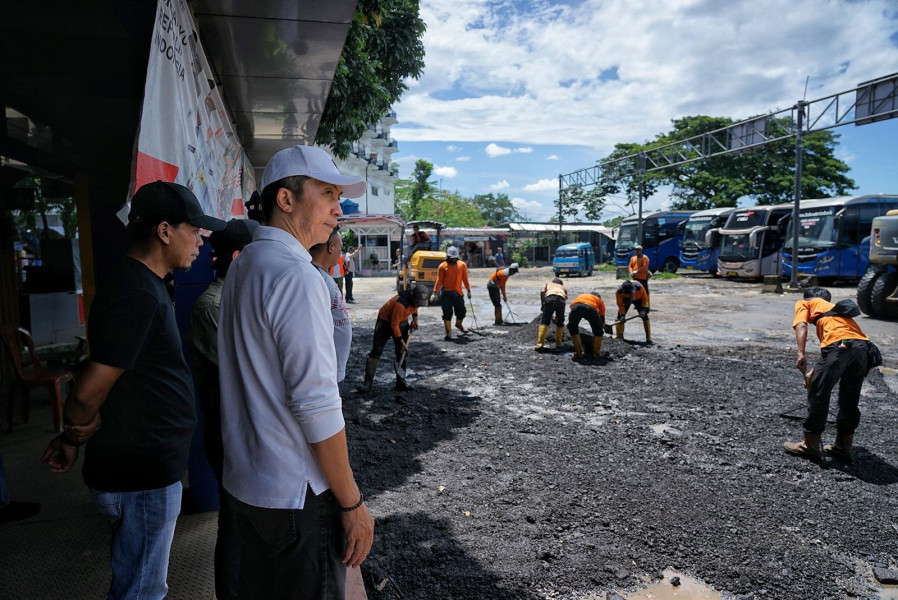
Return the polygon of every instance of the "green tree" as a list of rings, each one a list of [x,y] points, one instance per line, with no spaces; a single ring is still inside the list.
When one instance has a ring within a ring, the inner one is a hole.
[[[433,164],[420,158],[416,163],[411,179],[397,181],[394,190],[394,204],[396,212],[402,216],[405,221],[426,218],[421,211],[421,205],[423,200],[434,197],[436,192],[436,185],[430,180],[433,170]]]
[[[434,195],[426,197],[421,201],[418,219],[426,219],[440,221],[448,226],[465,227],[480,227],[485,225],[486,221],[481,215],[480,209],[473,200],[465,198],[456,193],[440,190]]]
[[[496,194],[491,193],[483,195],[475,195],[473,199],[474,204],[479,206],[481,215],[484,222],[489,226],[496,226],[511,222],[521,221],[522,217],[515,207],[514,207],[506,194]]]
[[[420,78],[424,67],[424,47],[421,39],[427,27],[420,17],[418,0],[360,0],[347,36],[315,138],[317,144],[330,146],[337,157],[346,158],[351,150],[351,144],[357,140],[384,115],[407,88],[406,78]]]

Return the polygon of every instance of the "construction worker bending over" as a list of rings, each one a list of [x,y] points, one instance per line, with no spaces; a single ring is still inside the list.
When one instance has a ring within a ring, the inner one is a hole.
[[[487,288],[490,299],[494,307],[495,325],[502,325],[504,322],[500,299],[500,291],[502,299],[507,302],[506,289],[506,284],[509,278],[520,270],[518,263],[513,263],[507,268],[499,268],[490,277],[487,283]]]
[[[624,339],[624,322],[626,313],[631,305],[635,307],[643,323],[646,338],[645,343],[652,344],[649,317],[648,298],[645,290],[641,283],[634,281],[626,281],[621,284],[616,291],[616,301],[618,308],[618,315],[615,324],[616,338],[620,339]]]
[[[555,333],[556,349],[562,346],[567,295],[562,279],[555,278],[550,282],[546,283],[542,288],[540,294],[542,314],[537,343],[535,350],[542,350],[546,339],[548,327],[554,318],[556,329]]]
[[[650,307],[650,302],[648,280],[651,276],[651,272],[649,268],[649,258],[643,254],[643,247],[637,244],[634,248],[635,254],[630,258],[628,267],[630,278],[642,284],[646,294],[646,307]]]
[[[357,388],[360,393],[367,393],[371,391],[377,367],[387,340],[393,337],[397,366],[396,391],[406,391],[410,389],[403,377],[400,377],[398,371],[406,369],[408,356],[408,346],[410,331],[418,329],[418,307],[426,304],[428,297],[428,290],[426,286],[419,284],[410,289],[404,290],[394,296],[380,308],[373,334],[372,348],[368,355],[363,385]]]
[[[471,299],[471,288],[468,277],[466,264],[460,260],[458,247],[450,246],[447,250],[447,259],[440,264],[431,302],[435,302],[436,296],[442,290],[441,302],[445,329],[445,340],[452,340],[451,321],[454,312],[456,319],[456,327],[463,333],[467,333],[467,329],[463,326],[463,321],[466,315],[466,308],[462,288],[462,284],[467,290],[467,298]]]
[[[573,359],[583,358],[582,344],[579,332],[579,324],[581,320],[588,320],[593,334],[593,354],[598,358],[600,351],[604,334],[605,312],[605,305],[599,293],[595,291],[593,292],[579,295],[572,301],[570,311],[570,320],[568,325],[575,351]]]
[[[868,345],[873,346],[852,317],[860,314],[860,310],[852,300],[844,300],[836,304],[831,303],[831,293],[823,287],[812,287],[804,291],[804,299],[796,302],[793,326],[795,331],[798,353],[796,368],[806,375],[806,386],[808,390],[808,413],[804,425],[803,441],[795,443],[786,442],[783,447],[789,453],[814,460],[821,459],[820,443],[828,415],[831,394],[835,384],[839,383],[837,426],[837,433],[834,444],[825,446],[824,451],[835,458],[850,462],[854,433],[860,421],[858,404],[863,381],[871,365]],[[821,356],[810,373],[806,373],[807,366],[806,349],[808,323],[815,325],[821,347]]]

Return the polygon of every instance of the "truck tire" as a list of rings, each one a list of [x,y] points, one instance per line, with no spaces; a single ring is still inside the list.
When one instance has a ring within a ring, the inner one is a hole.
[[[882,272],[875,282],[872,288],[871,301],[874,316],[888,320],[898,320],[898,303],[894,302],[889,302],[887,299],[895,290],[898,285],[898,272],[894,271]]]
[[[664,262],[662,266],[662,272],[669,273],[676,273],[679,266],[679,262],[677,258],[673,257],[668,257]]]
[[[876,281],[882,273],[882,270],[874,266],[870,266],[859,282],[857,290],[857,303],[862,312],[869,316],[876,316],[872,302],[872,293],[873,287]]]

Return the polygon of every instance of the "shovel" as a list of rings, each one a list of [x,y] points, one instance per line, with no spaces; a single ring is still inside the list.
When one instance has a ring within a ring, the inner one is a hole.
[[[640,317],[639,312],[633,315],[622,320],[617,320],[610,324],[606,323],[603,327],[604,333],[610,335],[614,333],[613,328],[614,325],[624,323],[629,320]]]
[[[411,334],[410,332],[406,340],[405,346],[400,356],[397,360],[395,366],[395,372],[398,380],[399,380],[406,386],[408,386],[407,375],[407,359],[408,349],[411,339]],[[402,367],[403,363],[406,363],[406,368]]]

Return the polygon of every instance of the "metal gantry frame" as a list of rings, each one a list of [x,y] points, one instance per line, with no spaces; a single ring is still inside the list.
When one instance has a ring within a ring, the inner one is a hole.
[[[898,117],[898,73],[865,82],[853,89],[810,101],[800,100],[792,107],[741,121],[726,127],[608,161],[559,176],[559,228],[563,221],[562,200],[565,188],[576,186],[586,187],[598,185],[604,172],[618,180],[622,175],[636,173],[639,177],[639,238],[642,234],[643,179],[646,173],[720,156],[752,150],[773,142],[794,137],[796,142],[795,196],[793,214],[793,247],[797,248],[802,162],[802,138],[806,134],[851,124],[860,125]],[[797,289],[797,253],[793,252],[793,259],[790,287]]]

